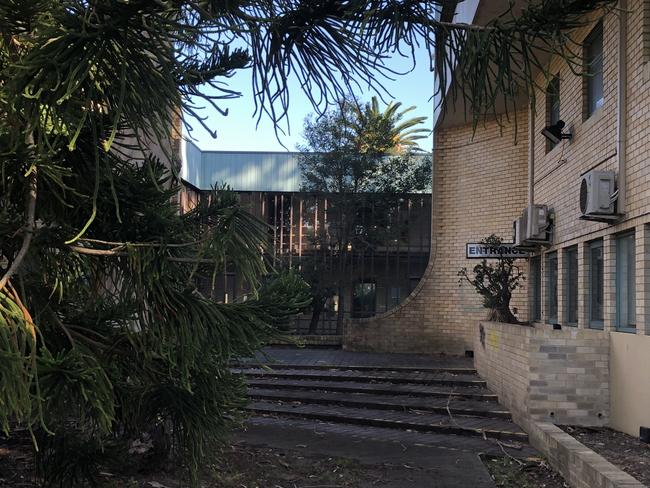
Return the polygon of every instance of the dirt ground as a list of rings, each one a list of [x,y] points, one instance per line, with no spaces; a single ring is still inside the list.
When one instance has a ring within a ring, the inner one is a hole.
[[[486,466],[497,488],[568,488],[569,486],[564,480],[562,476],[553,470],[541,459],[521,460],[506,457],[480,456]]]
[[[297,450],[289,450],[236,444],[220,451],[213,456],[214,462],[206,466],[202,474],[202,488],[302,488],[315,487],[340,488],[357,488],[422,486],[422,480],[435,479],[435,474],[425,469],[409,465],[373,464],[362,464],[354,460],[307,454]],[[179,488],[188,486],[182,483],[182,474],[172,468],[151,470],[136,469],[132,466],[105,465],[100,468],[97,481],[100,488]],[[0,438],[0,488],[34,488],[38,486],[34,478],[34,463],[29,443],[25,438],[13,439]]]
[[[326,455],[310,453],[306,446],[298,445],[291,449],[275,447],[253,446],[240,441],[217,452],[202,473],[202,488],[358,488],[424,486],[436,487],[441,472],[414,464],[388,462],[380,456],[381,462],[361,462],[345,457],[331,457]],[[567,488],[560,475],[551,470],[541,458],[519,460],[503,456],[480,456],[498,488]],[[183,473],[170,466],[153,468],[132,459],[130,463],[117,465],[108,463],[100,468],[97,480],[99,488],[179,488],[188,486],[182,483]],[[34,465],[29,437],[20,435],[7,439],[0,436],[0,488],[37,488],[34,478]]]
[[[644,484],[650,486],[650,444],[642,443],[639,439],[608,428],[598,428],[570,426],[561,426],[561,428],[585,445],[601,455],[606,459]]]

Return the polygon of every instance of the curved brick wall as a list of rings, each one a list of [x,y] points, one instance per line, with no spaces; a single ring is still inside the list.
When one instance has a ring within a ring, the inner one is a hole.
[[[434,172],[432,226],[432,246],[429,264],[421,282],[407,299],[394,310],[369,319],[351,321],[345,326],[344,349],[354,350],[405,352],[441,352],[459,355],[472,348],[472,331],[477,321],[485,318],[486,312],[475,292],[467,284],[459,288],[457,273],[462,266],[471,267],[477,262],[465,259],[465,243],[478,241],[492,233],[502,236],[506,242],[512,241],[512,220],[527,204],[527,136],[526,113],[518,113],[516,135],[514,122],[501,127],[494,121],[479,127],[474,135],[470,125],[436,130],[436,149],[434,153]],[[519,319],[526,319],[523,289],[512,305],[519,306]]]

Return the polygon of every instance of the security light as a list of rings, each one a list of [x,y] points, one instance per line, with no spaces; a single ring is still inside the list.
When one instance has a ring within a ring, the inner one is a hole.
[[[562,129],[566,126],[565,121],[559,120],[555,124],[545,127],[540,133],[552,142],[552,143],[556,144],[563,140],[572,140],[572,133],[562,133]]]

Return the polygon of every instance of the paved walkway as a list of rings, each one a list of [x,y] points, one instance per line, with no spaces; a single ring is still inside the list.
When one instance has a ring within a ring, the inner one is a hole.
[[[239,442],[342,458],[354,458],[363,464],[391,467],[381,487],[446,488],[458,487],[487,488],[495,487],[478,454],[503,455],[504,451],[515,457],[526,457],[538,454],[527,443],[527,436],[510,419],[509,413],[496,402],[496,398],[477,375],[470,358],[436,355],[354,353],[332,349],[300,349],[288,347],[266,348],[259,356],[234,367],[246,376],[252,401],[249,407],[252,413],[245,430],[236,434]]]
[[[366,366],[429,367],[474,368],[472,359],[458,356],[414,354],[394,354],[355,352],[344,351],[339,349],[319,348],[303,348],[274,346],[265,348],[262,352],[258,354],[257,358],[265,362],[269,361],[288,364],[309,365],[327,365],[342,366],[347,365]]]
[[[377,433],[384,439],[367,437],[373,433],[367,429],[356,433],[351,428],[347,432],[333,431],[329,425],[299,424],[290,424],[274,422],[252,422],[245,431],[237,433],[234,441],[252,445],[279,448],[300,454],[321,455],[329,457],[354,459],[364,465],[381,466],[391,468],[383,472],[381,484],[370,484],[359,488],[492,488],[496,487],[485,467],[475,452],[423,445],[411,442],[404,442],[385,439],[385,433]]]

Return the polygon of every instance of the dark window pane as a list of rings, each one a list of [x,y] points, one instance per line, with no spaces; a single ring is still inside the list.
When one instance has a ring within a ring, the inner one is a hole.
[[[541,257],[538,256],[531,258],[530,268],[532,293],[532,298],[531,317],[533,321],[537,321],[541,320]]]
[[[602,106],[604,102],[603,77],[603,34],[602,23],[599,23],[588,36],[585,42],[585,66],[587,74],[586,83],[587,107],[587,116],[589,116]]]
[[[557,252],[553,252],[546,255],[546,261],[547,287],[546,289],[547,301],[547,319],[549,323],[558,323],[558,292],[557,288],[558,282],[558,263]]]
[[[558,77],[554,77],[548,85],[546,95],[547,119],[548,125],[553,125],[560,120],[560,81]],[[547,152],[554,148],[558,144],[547,139]]]
[[[589,292],[590,296],[590,307],[589,309],[590,327],[599,329],[603,328],[603,319],[604,277],[603,248],[602,241],[598,241],[590,244],[589,251],[590,255],[589,260],[589,276],[590,288]]]
[[[635,329],[635,318],[636,307],[635,296],[635,249],[634,234],[627,234],[616,239],[616,283],[617,329],[626,330]]]
[[[392,286],[390,289],[391,296],[390,299],[390,306],[392,307],[396,307],[401,302],[402,296],[402,287]]]
[[[578,304],[578,249],[574,247],[567,250],[565,256],[565,295],[566,317],[566,321],[568,325],[576,325],[578,320],[577,312]]]
[[[376,304],[376,284],[373,282],[363,282],[355,284],[353,295],[352,312],[353,317],[368,317],[374,315]]]

